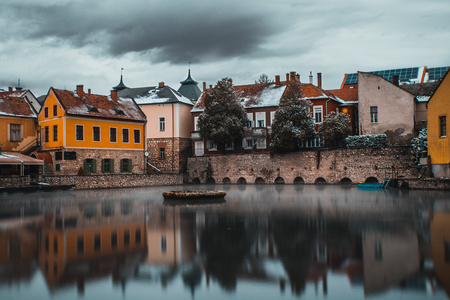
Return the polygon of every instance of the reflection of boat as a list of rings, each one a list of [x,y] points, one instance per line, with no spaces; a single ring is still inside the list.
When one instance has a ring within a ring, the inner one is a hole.
[[[217,199],[224,198],[226,194],[226,192],[222,191],[192,191],[186,190],[184,191],[175,191],[165,192],[162,194],[165,200],[166,199],[187,200],[192,200],[190,199],[199,200]]]
[[[222,204],[226,202],[226,201],[223,197],[221,198],[207,198],[187,199],[178,199],[172,198],[163,200],[163,205],[168,206],[188,206],[207,205],[218,204]]]

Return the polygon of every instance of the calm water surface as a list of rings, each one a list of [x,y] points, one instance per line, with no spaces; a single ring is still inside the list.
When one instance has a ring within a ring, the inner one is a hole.
[[[354,187],[302,185],[218,185],[214,186],[161,187],[5,195],[0,195],[0,299],[264,299],[450,299],[450,193],[433,191],[364,191]],[[226,202],[197,205],[183,205],[163,202],[161,192],[183,188],[227,190]]]

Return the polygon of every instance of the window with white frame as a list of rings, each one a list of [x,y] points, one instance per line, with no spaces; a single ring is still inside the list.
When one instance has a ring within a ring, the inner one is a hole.
[[[113,127],[110,127],[110,142],[115,143],[117,142],[117,128]]]
[[[271,111],[270,114],[270,126],[272,126],[275,115],[275,111]]]
[[[195,144],[195,155],[198,156],[203,156],[204,152],[204,142],[202,141],[196,141]]]
[[[166,124],[165,117],[159,117],[159,131],[161,132],[165,132],[166,126],[165,126]]]
[[[257,141],[256,145],[257,149],[266,149],[267,145],[266,147],[266,139],[264,138],[259,138]]]
[[[8,140],[12,142],[20,142],[22,139],[22,129],[21,131],[22,125],[18,124],[8,124],[9,126],[9,138]]]
[[[199,117],[194,117],[194,131],[199,131],[200,129],[198,123],[198,121]]]
[[[207,149],[210,151],[216,151],[217,149],[217,145],[214,141],[210,140],[208,140],[207,143]]]
[[[247,123],[247,127],[251,127],[249,128],[253,127],[253,113],[247,113],[247,119],[248,119]]]
[[[323,121],[323,107],[321,106],[313,106],[313,110],[314,122],[316,124],[322,123]]]
[[[253,148],[253,140],[251,139],[244,139],[243,141],[243,145],[245,149],[249,149]]]
[[[266,116],[265,112],[257,112],[256,115],[256,127],[262,128],[266,126],[265,125]]]
[[[123,128],[122,131],[122,142],[125,143],[129,143],[129,129],[127,128]]]
[[[93,126],[93,141],[96,142],[100,142],[101,138],[99,137],[101,137],[100,132],[100,127],[98,126]]]
[[[139,129],[134,129],[134,143],[136,144],[140,144],[141,142],[141,130]]]
[[[76,125],[76,141],[83,141],[84,139],[84,126],[82,125]]]
[[[376,106],[371,106],[370,109],[370,113],[371,123],[378,123],[378,107]]]

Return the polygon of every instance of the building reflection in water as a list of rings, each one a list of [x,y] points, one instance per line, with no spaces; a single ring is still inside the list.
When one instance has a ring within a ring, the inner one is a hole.
[[[217,284],[225,291],[236,291],[240,282],[271,286],[282,294],[287,293],[297,296],[305,294],[308,287],[314,287],[314,292],[323,296],[334,293],[329,288],[330,279],[342,276],[352,288],[363,290],[366,296],[380,294],[392,288],[417,290],[424,293],[437,290],[439,281],[449,295],[450,280],[450,209],[442,205],[434,210],[426,205],[405,209],[398,203],[385,201],[382,205],[375,204],[372,211],[367,203],[350,204],[347,211],[338,209],[334,199],[316,201],[305,196],[306,207],[249,211],[248,206],[234,207],[233,203],[211,207],[167,206],[150,201],[141,201],[109,199],[78,201],[70,201],[47,207],[25,221],[13,220],[0,231],[0,278],[2,282],[28,280],[37,270],[36,261],[44,276],[50,291],[67,286],[76,286],[79,294],[84,295],[86,282],[108,277],[126,293],[128,284],[132,281],[150,283],[143,288],[148,292],[156,286],[166,289],[172,287],[179,278],[193,297],[198,290]]]

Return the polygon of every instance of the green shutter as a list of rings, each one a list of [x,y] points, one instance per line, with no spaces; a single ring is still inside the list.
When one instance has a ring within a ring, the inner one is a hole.
[[[109,170],[112,174],[114,171],[114,159],[110,159],[110,170]]]
[[[88,163],[88,159],[85,159],[84,162],[84,170],[85,172],[89,172]]]
[[[105,173],[105,159],[102,159],[101,172],[104,173]]]
[[[131,173],[132,171],[132,161],[133,160],[129,159],[127,161],[127,171]]]
[[[91,169],[92,173],[96,173],[96,159],[93,159],[92,164],[92,171]]]

